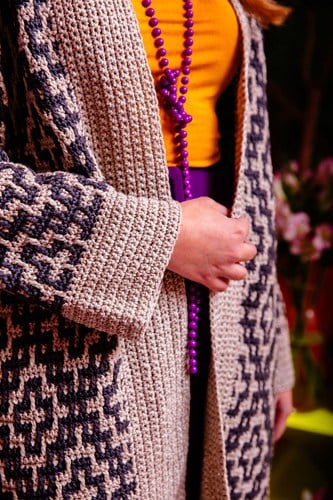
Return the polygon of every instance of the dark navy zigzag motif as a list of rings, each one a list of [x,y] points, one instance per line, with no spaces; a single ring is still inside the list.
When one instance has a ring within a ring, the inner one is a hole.
[[[117,338],[99,334],[97,338],[94,332],[60,318],[52,317],[47,311],[23,302],[14,304],[8,298],[8,306],[12,305],[12,312],[1,317],[1,325],[15,334],[8,338],[4,329],[0,329],[0,342],[3,352],[9,353],[6,360],[2,355],[0,387],[0,497],[9,493],[8,484],[15,493],[15,497],[22,500],[63,498],[70,499],[78,493],[83,497],[101,500],[112,498],[130,499],[135,491],[136,484],[128,439],[128,423],[120,390],[121,359],[117,358]],[[31,366],[32,358],[36,362],[32,373]],[[30,323],[25,322],[29,313]],[[23,375],[30,372],[29,378]]]
[[[86,242],[90,237],[102,204],[102,195],[106,186],[101,183],[78,176],[73,177],[60,173],[37,175],[25,168],[13,164],[0,163],[0,174],[3,178],[0,190],[0,205],[2,216],[0,220],[0,281],[6,290],[37,299],[48,304],[53,300],[53,306],[60,307],[63,297],[59,292],[66,292],[71,282],[75,266],[79,264]]]
[[[66,77],[66,73],[58,55],[59,48],[56,42],[50,43],[54,39],[52,21],[49,12],[48,0],[21,0],[16,2],[16,9],[11,0],[2,0],[0,8],[0,29],[2,33],[1,43],[3,47],[2,66],[3,77],[7,88],[9,113],[6,105],[2,104],[2,114],[6,116],[7,128],[6,147],[12,161],[28,165],[32,168],[45,171],[66,170],[87,176],[96,175],[96,165],[87,146],[86,141],[81,131],[80,115],[74,102],[72,90]],[[21,95],[29,95],[29,101],[22,100]],[[20,26],[19,21],[21,14],[25,24]],[[6,25],[17,28],[17,32],[13,29],[7,30]]]
[[[271,436],[271,421],[269,395],[271,390],[273,355],[275,342],[272,336],[272,316],[271,312],[274,307],[273,287],[267,278],[272,275],[272,267],[275,261],[273,212],[267,201],[272,197],[269,174],[264,171],[269,162],[269,143],[264,143],[266,123],[267,118],[265,84],[262,64],[258,53],[259,47],[257,40],[252,40],[251,51],[249,89],[250,99],[252,103],[252,113],[250,117],[250,130],[247,140],[245,175],[247,179],[245,197],[252,202],[245,208],[253,223],[252,230],[256,234],[258,255],[268,253],[269,259],[262,263],[257,258],[247,265],[249,276],[255,277],[248,289],[243,304],[244,314],[240,321],[243,332],[243,340],[245,347],[238,359],[239,369],[238,384],[242,388],[238,394],[233,394],[234,405],[229,411],[230,425],[226,442],[227,453],[230,457],[227,463],[227,467],[232,500],[268,498],[267,480],[270,463],[271,442],[267,442],[267,436]],[[254,79],[261,90],[260,95],[254,95],[251,83]],[[253,162],[263,165],[260,171],[257,166],[253,166]],[[262,297],[266,297],[266,303],[262,305]]]

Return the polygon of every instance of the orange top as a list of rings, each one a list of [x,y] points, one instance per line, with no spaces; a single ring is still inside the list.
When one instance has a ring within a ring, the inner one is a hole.
[[[191,166],[209,166],[219,161],[220,155],[218,146],[219,134],[217,117],[215,111],[216,103],[219,96],[228,85],[235,73],[239,56],[239,28],[236,15],[228,0],[192,0],[194,16],[194,40],[190,79],[186,99],[185,110],[193,116],[193,121],[187,126],[188,140],[189,161]],[[183,4],[182,0],[153,0],[151,5],[155,10],[155,15],[158,19],[164,41],[170,68],[180,68],[184,29]],[[144,44],[153,76],[156,82],[161,75],[151,32],[145,12],[140,0],[132,0],[138,18]],[[167,155],[167,161],[169,166],[175,165],[175,154],[170,119],[162,108],[160,114]]]

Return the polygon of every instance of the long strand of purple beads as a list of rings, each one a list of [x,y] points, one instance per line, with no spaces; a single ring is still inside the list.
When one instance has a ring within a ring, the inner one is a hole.
[[[156,53],[162,73],[155,90],[162,100],[162,105],[171,118],[174,125],[174,138],[177,155],[177,164],[182,170],[185,200],[192,199],[189,164],[188,157],[188,147],[186,126],[192,121],[192,116],[185,111],[186,96],[188,89],[191,61],[194,30],[193,11],[193,3],[189,0],[183,0],[184,16],[184,38],[181,65],[181,69],[170,69],[161,29],[153,7],[151,5],[153,0],[142,0],[142,5],[145,9],[145,13],[149,20],[149,25],[152,29],[151,33],[154,40],[154,45],[157,49]],[[188,286],[188,366],[190,375],[198,373],[197,352],[197,343],[199,318],[201,298],[200,288],[197,284],[190,282]],[[179,76],[181,85],[178,93],[177,86]]]

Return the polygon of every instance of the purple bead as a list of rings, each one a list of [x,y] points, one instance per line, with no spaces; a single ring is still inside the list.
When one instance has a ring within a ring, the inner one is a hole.
[[[164,45],[164,39],[160,37],[161,38],[156,38],[154,42],[155,47],[158,48]]]
[[[152,26],[152,28],[157,26],[158,24],[158,19],[154,17],[150,18],[148,23],[151,28]]]
[[[181,64],[180,69],[170,69],[161,29],[158,26],[159,22],[155,15],[151,0],[142,0],[142,4],[145,10],[153,39],[159,66],[163,73],[156,86],[157,91],[163,99],[163,107],[169,115],[173,123],[174,135],[178,166],[182,168],[182,173],[185,199],[192,199],[190,171],[189,170],[187,133],[185,129],[188,123],[193,119],[185,110],[186,96],[188,89],[191,61],[194,31],[193,10],[193,0],[183,0],[184,32],[184,37]],[[188,312],[188,369],[191,375],[198,373],[197,360],[197,348],[198,324],[200,312],[200,288],[194,284],[189,293]],[[177,83],[181,74],[179,89]]]
[[[162,58],[159,63],[159,66],[162,68],[168,66],[169,62],[167,58]]]
[[[151,7],[150,7],[146,9],[145,13],[147,17],[153,17],[155,13],[155,10]]]
[[[189,47],[193,45],[193,39],[191,38],[187,38],[184,42],[184,46],[187,47]]]
[[[183,57],[187,56],[191,56],[193,52],[192,48],[191,47],[187,47],[183,50],[182,55]]]
[[[194,33],[194,30],[192,28],[188,28],[184,33],[184,36],[187,37],[193,37]]]
[[[197,359],[195,357],[191,357],[190,356],[189,361],[190,366],[197,366]]]
[[[194,371],[198,369],[196,360],[193,360],[193,363],[191,359],[190,358],[188,363],[189,365],[189,371],[191,375],[193,375],[197,372]]]
[[[189,373],[192,375],[196,375],[198,372],[198,368],[195,366],[190,366],[189,369]]]
[[[152,36],[155,38],[161,35],[162,32],[160,28],[156,27],[152,30]]]
[[[171,114],[174,119],[174,120],[179,121],[179,120],[181,116],[178,111],[174,108],[172,109],[171,110]]]
[[[167,87],[169,86],[169,82],[168,78],[164,75],[162,75],[158,83],[163,87]]]
[[[167,53],[165,48],[159,48],[157,52],[157,56],[158,58],[163,57],[167,54],[165,53]]]

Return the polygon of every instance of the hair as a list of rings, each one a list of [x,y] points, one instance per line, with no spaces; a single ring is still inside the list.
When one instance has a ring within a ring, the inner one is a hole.
[[[293,9],[280,5],[273,0],[241,0],[244,7],[247,12],[252,15],[266,28],[269,24],[278,26],[282,24]]]

